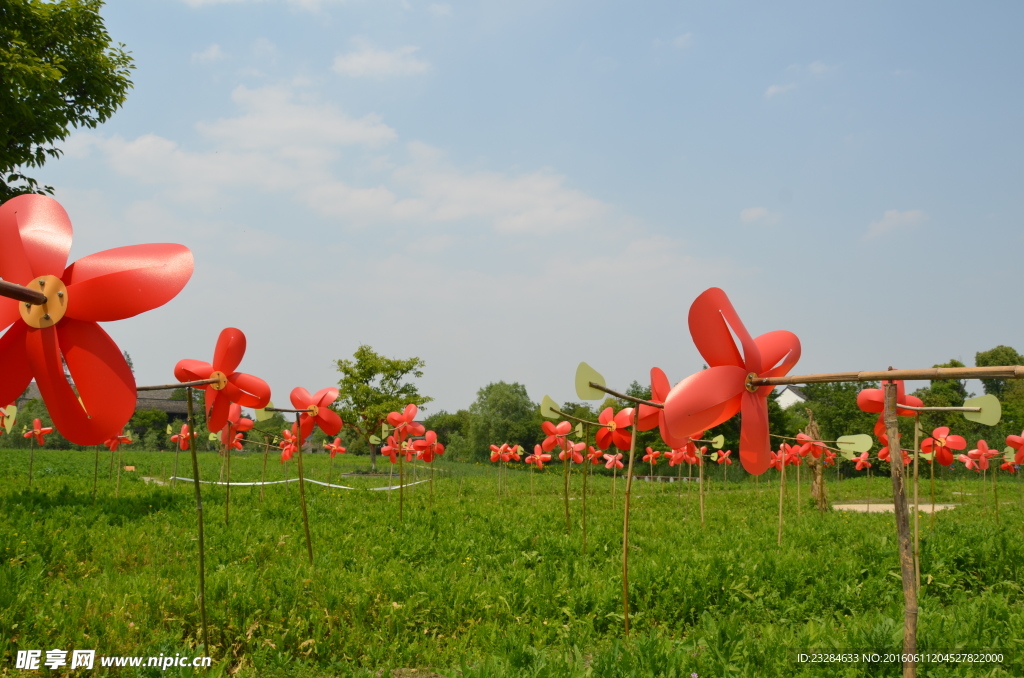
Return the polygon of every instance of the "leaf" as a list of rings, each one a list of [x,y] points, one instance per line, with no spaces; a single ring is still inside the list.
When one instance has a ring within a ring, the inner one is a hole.
[[[724,435],[720,434],[712,439],[711,444],[714,449],[721,449],[724,445],[725,440]]]
[[[990,394],[965,400],[963,405],[966,407],[980,407],[982,412],[964,412],[963,415],[965,419],[987,426],[995,426],[1001,419],[1001,403],[995,395]]]
[[[584,434],[583,427],[583,423],[578,423],[574,430],[577,438],[583,438]]]
[[[2,410],[0,410],[3,414],[2,419],[3,427],[9,435],[16,421],[16,416],[18,409],[13,403]]]
[[[218,439],[218,434],[216,433],[211,433],[213,432],[209,433],[208,440],[211,441],[217,441]]]
[[[542,417],[550,419],[556,419],[559,415],[552,410],[558,409],[557,404],[550,396],[546,395],[542,398],[541,405],[541,413]]]
[[[173,434],[173,430],[171,425],[169,423],[166,428],[166,433],[169,435]]]
[[[266,409],[255,409],[256,420],[259,422],[265,421],[272,418],[274,416],[273,413],[267,412]],[[272,407],[274,406],[272,402],[268,402],[267,407]]]
[[[602,400],[605,396],[605,392],[590,386],[590,381],[605,387],[605,382],[604,377],[585,362],[581,362],[577,368],[575,382],[577,397],[583,400]]]
[[[380,445],[381,443],[381,438],[375,435],[371,435],[370,437],[369,435],[369,440],[370,444],[375,445]]]

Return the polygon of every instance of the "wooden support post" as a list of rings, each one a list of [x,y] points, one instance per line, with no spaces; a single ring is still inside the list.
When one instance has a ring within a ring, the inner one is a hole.
[[[203,509],[201,500],[200,477],[197,457],[193,407],[193,397],[192,388],[188,386],[186,390],[187,404],[187,414],[189,430],[189,446],[192,461],[194,488],[197,509],[198,525],[199,575],[199,599],[204,647],[205,654],[209,657],[210,651],[205,600],[205,555]]]
[[[628,553],[629,531],[630,503],[632,485],[637,433],[637,421],[639,413],[638,409],[634,407],[631,440],[628,464],[624,500],[623,535],[622,558],[622,579],[624,622],[624,630],[627,640],[629,636],[630,624],[628,578]]]
[[[888,439],[894,504],[898,541],[898,549],[902,583],[905,601],[903,654],[913,656],[916,652],[916,641],[918,612],[917,593],[915,582],[915,573],[909,521],[909,510],[904,479],[903,456],[899,439],[897,408],[897,386],[894,382],[884,383],[884,422],[886,426]],[[903,678],[916,678],[916,661],[903,661]]]

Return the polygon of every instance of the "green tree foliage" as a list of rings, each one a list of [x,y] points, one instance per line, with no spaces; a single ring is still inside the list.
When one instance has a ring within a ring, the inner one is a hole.
[[[988,350],[976,353],[976,366],[980,367],[1024,365],[1024,357],[1010,346],[1000,345]],[[1009,380],[995,379],[983,379],[982,384],[986,394],[992,394],[1002,398],[1006,389],[1011,387],[1014,382]]]
[[[800,387],[808,398],[807,403],[790,407],[802,413],[805,408],[812,410],[824,440],[836,440],[839,436],[857,434],[871,434],[879,415],[861,411],[857,405],[857,394],[863,389],[880,387],[877,383],[871,382],[851,383],[839,383],[810,384]]]
[[[425,362],[417,357],[405,359],[388,358],[380,355],[367,345],[361,345],[355,352],[352,360],[338,359],[336,365],[341,377],[339,381],[339,397],[333,406],[343,418],[345,427],[361,436],[368,445],[370,435],[379,435],[381,425],[386,419],[388,413],[402,410],[409,402],[421,406],[433,399],[420,394],[415,383],[411,382],[409,378],[422,378]],[[376,455],[371,453],[371,464],[376,467]]]
[[[531,401],[524,386],[518,383],[509,384],[503,381],[489,384],[478,391],[476,401],[469,407],[469,454],[471,459],[482,460],[488,456],[490,444],[510,443],[522,445],[527,451],[532,451],[533,446],[542,439],[540,407]]]
[[[102,0],[60,0],[52,3],[39,0],[0,0],[0,159],[0,203],[22,193],[53,193],[52,187],[40,185],[35,179],[24,174],[23,167],[40,167],[49,158],[58,157],[61,152],[53,143],[67,138],[72,127],[95,127],[106,120],[121,106],[132,83],[128,76],[133,68],[132,59],[121,43],[113,47],[100,15]]]
[[[167,438],[166,427],[170,419],[166,412],[156,409],[148,409],[146,410],[137,410],[129,422],[127,427],[130,437],[135,441],[155,441],[159,440],[160,444],[155,447],[146,447],[146,449],[166,449],[170,446],[170,442]],[[150,436],[151,432],[155,433],[155,436]],[[166,438],[167,442],[162,441]]]

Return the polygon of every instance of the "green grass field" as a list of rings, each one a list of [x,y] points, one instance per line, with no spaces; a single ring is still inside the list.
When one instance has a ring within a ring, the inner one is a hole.
[[[701,529],[696,490],[640,482],[634,486],[630,562],[633,635],[623,640],[620,578],[622,478],[613,510],[610,477],[590,478],[587,553],[581,552],[580,476],[573,476],[572,533],[566,535],[560,465],[534,477],[522,470],[507,473],[506,493],[498,497],[496,468],[445,462],[435,479],[432,502],[428,483],[406,490],[403,523],[398,520],[399,494],[362,489],[387,484],[387,478],[340,478],[341,471],[368,468],[368,458],[336,458],[335,480],[361,489],[342,491],[307,485],[315,563],[308,565],[297,484],[259,488],[236,487],[231,490],[231,522],[224,526],[225,488],[203,485],[207,554],[207,600],[214,665],[205,675],[321,677],[394,675],[501,676],[897,676],[898,664],[809,665],[796,662],[798,650],[898,652],[901,647],[902,599],[892,514],[817,513],[810,506],[805,476],[802,508],[790,484],[783,547],[776,547],[778,483],[731,483],[725,492],[716,467],[706,495],[706,526]],[[196,510],[191,482],[162,487],[139,478],[169,476],[175,455],[124,449],[122,463],[137,468],[121,475],[119,494],[108,451],[101,451],[99,489],[93,501],[94,453],[36,450],[31,490],[27,488],[28,451],[0,451],[0,675],[31,675],[14,667],[18,649],[95,649],[100,655],[197,655],[201,639],[197,597]],[[949,501],[966,488],[965,505],[922,520],[920,651],[1003,651],[1003,664],[921,664],[920,676],[1024,676],[1024,523],[1017,479],[1001,477],[999,525],[994,518],[990,483],[940,480],[939,500]],[[232,481],[260,480],[262,454],[234,454]],[[828,479],[831,500],[863,500],[865,481]],[[125,668],[110,673],[123,676],[196,675],[196,669]],[[305,457],[307,477],[326,480],[329,460],[322,454]],[[216,453],[201,454],[201,477],[216,481],[221,463]],[[877,501],[891,490],[888,477],[871,479]],[[272,454],[266,479],[283,479],[285,470]],[[189,456],[181,454],[178,475],[190,476]]]

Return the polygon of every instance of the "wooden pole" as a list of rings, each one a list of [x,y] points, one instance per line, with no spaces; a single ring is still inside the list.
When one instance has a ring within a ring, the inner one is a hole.
[[[777,545],[781,547],[783,531],[783,507],[785,484],[785,479],[786,457],[788,456],[785,452],[780,451],[781,464],[780,467],[780,484],[778,518],[778,524]]]
[[[585,556],[586,552],[587,530],[587,508],[586,504],[587,492],[587,482],[591,463],[588,456],[589,448],[589,425],[584,425],[584,440],[583,485],[581,501],[582,521],[582,551]],[[532,471],[531,473],[531,484],[532,482]]]
[[[622,576],[624,623],[624,632],[627,640],[629,636],[630,625],[628,579],[628,552],[630,503],[636,445],[638,410],[634,408],[632,415],[632,431],[624,499],[623,534],[622,561]],[[613,464],[613,473],[615,468]]]
[[[33,479],[34,452],[35,442],[35,438],[31,436],[30,441],[30,463],[28,475],[28,488],[31,488]]]
[[[776,377],[748,377],[748,382],[752,387],[817,383],[911,380],[953,380],[993,378],[1014,379],[1024,379],[1024,366],[995,366],[989,367],[938,368],[876,371],[844,372]],[[910,409],[901,405],[899,409]]]
[[[94,482],[94,487],[92,497],[93,502],[95,502],[96,495],[97,491],[98,479],[98,471],[99,451],[99,447],[97,446],[95,454]]]
[[[897,385],[891,381],[884,385],[884,406],[883,419],[887,429],[895,515],[896,520],[901,577],[905,602],[903,655],[910,655],[910,661],[903,661],[903,678],[916,678],[916,663],[913,656],[916,652],[918,605],[913,552],[911,542],[908,505],[905,485],[902,452],[899,439],[897,408]]]
[[[205,555],[203,509],[201,497],[200,478],[196,449],[192,387],[186,387],[187,401],[187,414],[189,429],[189,442],[193,471],[193,482],[197,509],[198,527],[199,573],[199,599],[204,647],[204,651],[208,656],[210,651],[205,600]]]
[[[310,533],[304,487],[304,476],[302,450],[303,443],[300,419],[300,413],[296,411],[295,416],[297,447],[297,463],[302,514],[308,555],[310,565],[313,565],[313,552]]]
[[[200,386],[218,383],[222,380],[216,378],[199,380],[187,382],[181,382],[172,384],[136,386],[136,391],[170,390],[180,388],[191,388],[196,386]]]
[[[703,481],[704,475],[704,457],[702,452],[699,448],[697,454],[699,470],[699,486],[698,490],[701,525],[703,529],[705,525],[704,485]]]
[[[263,459],[260,490],[260,503],[262,504],[264,497],[265,476],[268,457],[269,451],[269,444],[265,444],[264,449]]]
[[[571,534],[571,529],[569,505],[569,466],[571,454],[567,454],[563,449],[563,478],[563,487],[564,509],[565,521],[567,534]]]
[[[226,425],[226,429],[220,433],[224,438],[226,465],[226,490],[225,513],[225,525],[229,525],[229,513],[231,478],[230,474],[231,456],[231,449],[232,445],[230,439],[230,425]]]
[[[914,553],[915,575],[915,585],[918,593],[920,589],[920,567],[919,512],[919,465],[918,461],[920,449],[919,450],[920,415],[916,414],[914,422],[914,454],[913,483],[914,505]]]
[[[117,452],[117,463],[118,469],[116,489],[115,496],[118,497],[119,493],[120,481],[122,469],[122,453],[119,445]]]
[[[995,509],[995,516],[996,524],[998,525],[1000,521],[999,516],[998,487],[997,477],[999,468],[999,464],[994,464],[991,466],[993,473],[993,482],[992,480]]]
[[[43,293],[15,283],[0,280],[0,296],[10,298],[24,303],[28,305],[42,305],[47,303],[47,297]]]

